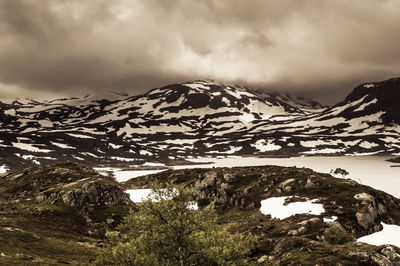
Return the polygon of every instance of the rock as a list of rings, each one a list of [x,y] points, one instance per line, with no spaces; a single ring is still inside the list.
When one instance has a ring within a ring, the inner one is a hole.
[[[292,189],[292,187],[291,186],[287,186],[282,189],[286,192],[290,192]]]
[[[288,179],[282,182],[278,185],[278,187],[283,189],[284,187],[293,182],[296,181],[294,178],[289,178],[291,179]]]
[[[1,251],[0,256],[5,257],[6,255],[6,254],[2,252]]]
[[[100,181],[95,181],[86,182],[80,187],[70,190],[61,194],[62,199],[66,205],[79,208],[84,207],[91,205],[101,205],[112,206],[116,205],[120,203],[129,203],[129,196],[125,193],[116,185],[109,184],[105,184]]]
[[[246,204],[246,208],[245,206],[244,209],[249,210],[255,209],[256,208],[256,204],[253,202],[249,203],[247,206]]]
[[[310,178],[308,178],[306,183],[304,187],[308,189],[313,188],[316,186],[312,181]]]
[[[208,187],[215,183],[217,179],[218,175],[218,173],[214,171],[210,171],[210,172],[205,173],[205,177],[201,182],[201,187]]]
[[[230,183],[228,182],[232,182],[236,180],[236,176],[230,173],[226,173],[223,175],[223,179],[227,182]]]
[[[374,202],[374,200],[373,196],[370,195],[366,193],[360,193],[358,195],[357,193],[354,197],[356,200],[360,200],[368,202]]]
[[[222,206],[226,206],[233,202],[230,199],[232,187],[226,180],[227,179],[231,180],[232,177],[219,177],[217,171],[209,171],[204,174],[204,178],[196,182],[194,186],[194,192],[201,206],[202,201],[208,202],[209,201],[215,201],[217,205]]]
[[[381,225],[376,226],[377,224],[376,218],[381,215],[385,214],[387,211],[384,205],[376,201],[374,197],[366,193],[359,193],[354,196],[355,199],[362,201],[361,206],[362,204],[362,210],[356,213],[356,216],[358,224],[368,231],[372,228],[372,231],[376,232],[376,231],[381,229]]]
[[[378,214],[381,215],[385,214],[387,212],[385,207],[381,204],[379,203],[377,207]]]
[[[46,198],[43,194],[40,194],[36,196],[35,201],[36,203],[40,203],[44,201]]]
[[[265,255],[261,257],[257,260],[257,263],[261,264],[269,262],[273,260],[274,258],[274,256],[269,256]]]
[[[375,253],[371,255],[371,259],[378,265],[382,266],[393,265],[400,265],[400,255],[392,246],[386,245],[379,253]]]
[[[345,228],[337,221],[332,221],[334,222],[330,223],[330,226],[334,226],[336,227],[343,232],[347,232]]]
[[[368,210],[363,212],[357,212],[356,215],[357,220],[359,225],[363,227],[363,228],[367,230],[368,229],[372,226],[374,225],[376,217],[377,217],[377,212],[372,208],[368,208]]]
[[[115,220],[111,218],[107,218],[106,221],[107,224],[112,224],[114,221]]]
[[[298,229],[290,230],[288,233],[289,236],[296,236],[304,234],[307,230],[307,228],[303,226]]]
[[[400,254],[396,252],[395,248],[391,246],[387,245],[389,246],[384,247],[380,252],[381,253],[387,257],[392,261],[399,261],[400,259]]]
[[[308,226],[316,224],[323,221],[321,218],[315,217],[298,223],[299,225]]]

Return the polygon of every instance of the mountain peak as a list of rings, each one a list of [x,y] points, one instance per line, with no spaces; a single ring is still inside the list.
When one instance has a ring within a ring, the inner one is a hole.
[[[398,96],[400,89],[400,78],[394,78],[378,82],[371,82],[362,84],[355,88],[353,90],[346,98],[345,101],[352,101],[357,100],[365,96],[365,95],[369,95],[381,98],[389,98],[394,96]]]

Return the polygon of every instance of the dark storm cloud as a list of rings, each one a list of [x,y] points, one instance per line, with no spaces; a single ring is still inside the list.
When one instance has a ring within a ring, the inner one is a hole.
[[[398,75],[400,67],[400,33],[398,29],[400,1],[376,0],[333,1],[323,0],[282,0],[278,1],[252,0],[199,1],[195,0],[145,0],[85,0],[58,1],[54,0],[0,0],[0,97],[81,94],[90,92],[111,90],[136,92],[170,83],[196,79],[209,78],[231,83],[239,83],[275,91],[279,90],[320,99],[325,102],[335,102],[341,99],[358,83],[389,78]]]

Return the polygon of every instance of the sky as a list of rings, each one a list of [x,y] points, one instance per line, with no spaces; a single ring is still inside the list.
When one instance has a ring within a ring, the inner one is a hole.
[[[400,76],[400,28],[400,0],[214,0],[112,0],[71,0],[67,1],[49,0],[0,0],[0,99],[19,98],[51,98],[83,95],[110,91],[125,92],[134,95],[169,84],[201,79],[211,79],[228,84],[238,84],[272,92],[280,92],[313,98],[325,104],[333,104],[343,99],[353,88],[362,83]]]

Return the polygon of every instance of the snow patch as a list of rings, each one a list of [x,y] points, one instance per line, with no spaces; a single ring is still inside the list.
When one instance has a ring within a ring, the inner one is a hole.
[[[142,165],[144,166],[155,167],[165,166],[165,164],[161,163],[146,162]]]
[[[337,216],[333,216],[330,218],[325,218],[324,216],[323,221],[326,223],[331,223],[337,220],[339,218]]]
[[[124,192],[128,193],[131,200],[136,203],[140,203],[147,199],[148,199],[149,195],[152,193],[152,189],[130,189],[132,190],[127,190]]]
[[[32,145],[34,144],[23,143],[19,143],[21,142],[16,143],[12,142],[12,145],[15,147],[20,149],[29,151],[37,153],[36,152],[48,153],[53,151],[54,150],[45,149],[41,149],[34,146]]]
[[[265,215],[270,214],[273,218],[284,219],[296,214],[310,214],[319,215],[325,211],[323,205],[315,203],[318,199],[309,200],[308,198],[306,202],[294,202],[284,205],[285,200],[291,197],[287,196],[281,197],[272,197],[261,201],[261,207],[260,209],[261,213]]]
[[[138,159],[130,158],[126,158],[113,156],[112,158],[111,156],[111,159],[121,161],[130,162],[135,161]]]
[[[75,149],[77,148],[61,143],[53,142],[49,142],[53,145],[64,149]]]
[[[361,242],[366,243],[372,245],[394,245],[400,248],[400,226],[396,225],[394,225],[386,224],[382,222],[383,229],[380,231],[357,239],[358,242]]]
[[[5,174],[7,172],[8,168],[7,169],[6,165],[1,165],[0,168],[0,174]]]
[[[67,133],[66,133],[67,135],[78,138],[94,139],[94,137],[86,135],[81,134]]]
[[[370,84],[366,84],[362,87],[367,88],[375,87],[375,85],[371,83]]]
[[[375,147],[378,147],[379,145],[375,143],[373,143],[366,141],[364,141],[360,143],[359,146],[363,148],[368,149]]]
[[[124,146],[122,145],[117,145],[112,143],[108,143],[110,144],[108,145],[114,149],[119,149],[120,148]]]
[[[255,144],[252,144],[250,145],[254,147],[261,152],[264,152],[277,150],[281,149],[281,146],[277,145],[272,142],[272,140],[268,140],[260,139],[255,142]]]

